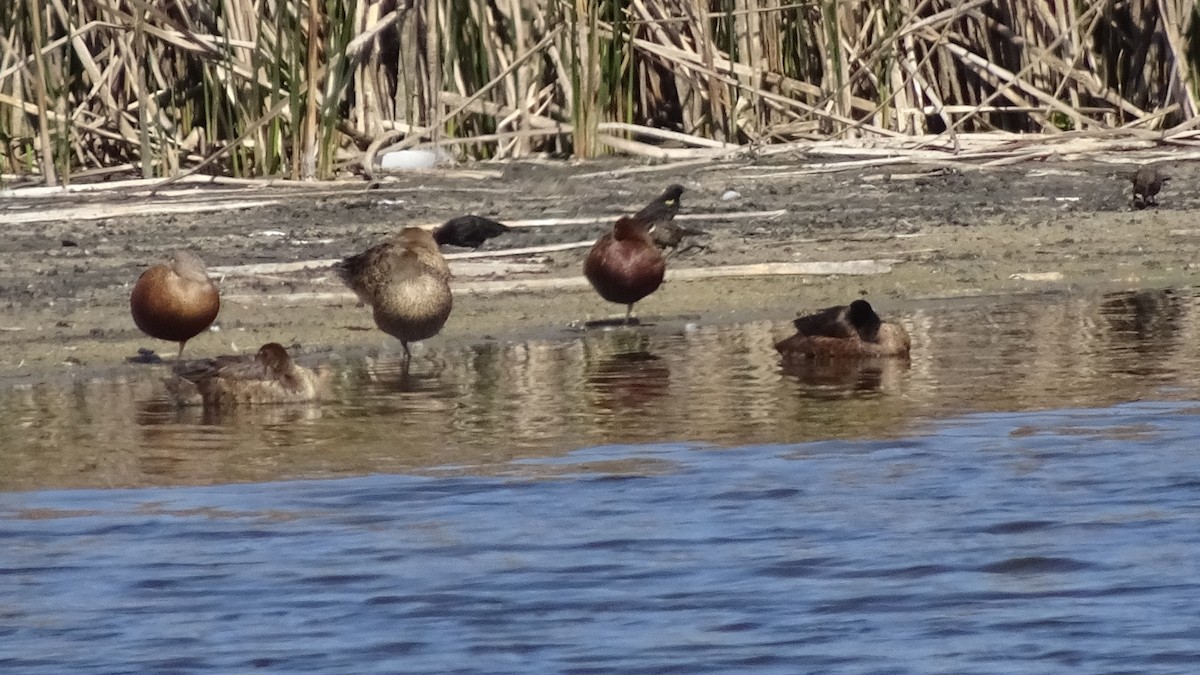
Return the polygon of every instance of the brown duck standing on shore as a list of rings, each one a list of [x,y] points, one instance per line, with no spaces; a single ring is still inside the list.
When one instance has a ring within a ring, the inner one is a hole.
[[[167,263],[153,266],[141,274],[132,291],[130,301],[131,314],[137,327],[147,335],[159,339],[178,342],[181,357],[186,342],[208,328],[216,318],[220,308],[219,290],[208,276],[205,264],[197,255],[184,251],[174,251]]]
[[[793,322],[797,330],[797,334],[779,342],[775,346],[785,359],[834,358],[908,357],[911,345],[910,337],[900,324],[882,321],[867,301],[859,299],[846,306],[837,306],[824,309],[814,314],[801,317]]]
[[[632,314],[633,305],[658,289],[662,282],[666,267],[666,259],[649,236],[645,222],[632,217],[620,217],[614,225],[613,231],[600,237],[590,250],[584,264],[584,274],[598,294],[607,301],[627,305],[626,324],[633,323]]]
[[[333,267],[345,284],[353,290],[364,303],[372,307],[375,322],[380,329],[402,342],[405,369],[411,357],[409,343],[430,338],[440,332],[452,309],[452,297],[449,284],[450,270],[432,235],[424,229],[411,227],[404,229],[394,237],[361,253],[347,258]]]
[[[450,245],[469,248],[478,248],[487,240],[501,235],[512,229],[502,223],[485,217],[474,215],[466,215],[450,219],[432,233],[437,245]]]
[[[670,249],[673,254],[685,236],[695,236],[707,234],[702,231],[688,228],[672,222],[679,210],[684,186],[677,184],[672,184],[658,197],[634,215],[635,219],[646,223],[654,243],[663,249]]]
[[[1166,181],[1170,181],[1170,176],[1163,173],[1157,165],[1142,165],[1133,176],[1133,200],[1136,207],[1140,197],[1142,206],[1158,205],[1157,196]]]
[[[309,402],[318,398],[332,372],[326,367],[319,367],[316,371],[297,365],[283,346],[277,343],[268,343],[263,345],[253,357],[226,356],[187,363],[166,381],[168,390],[178,405],[201,405],[212,408],[225,408],[243,405],[293,403]]]

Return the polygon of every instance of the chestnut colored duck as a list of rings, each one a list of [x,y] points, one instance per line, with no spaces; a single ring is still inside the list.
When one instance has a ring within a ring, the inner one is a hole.
[[[226,356],[186,363],[166,382],[168,390],[179,405],[201,405],[211,408],[226,408],[245,405],[296,403],[309,402],[318,398],[332,372],[326,367],[319,367],[316,371],[297,365],[283,346],[277,343],[268,343],[263,345],[253,357]]]
[[[220,309],[219,290],[208,276],[205,264],[197,255],[184,251],[174,251],[167,263],[156,265],[143,272],[134,286],[130,300],[131,314],[139,330],[152,337],[179,343],[180,356],[187,341],[207,329],[215,319]]]
[[[584,274],[598,294],[607,301],[627,305],[627,311],[625,320],[627,324],[632,322],[633,305],[658,289],[663,280],[667,261],[647,232],[647,223],[632,217],[620,217],[614,225],[613,231],[600,237],[590,250],[584,264]]]
[[[405,228],[396,236],[361,253],[347,258],[333,267],[344,283],[353,290],[362,302],[371,306],[375,322],[380,329],[402,342],[405,366],[411,358],[409,343],[430,338],[440,332],[452,310],[452,297],[449,282],[450,270],[432,235],[422,228]]]
[[[837,306],[824,309],[814,314],[801,317],[793,321],[798,333],[777,343],[775,347],[786,358],[845,358],[908,357],[911,344],[909,336],[900,324],[882,321],[867,301],[859,299],[846,306]]]

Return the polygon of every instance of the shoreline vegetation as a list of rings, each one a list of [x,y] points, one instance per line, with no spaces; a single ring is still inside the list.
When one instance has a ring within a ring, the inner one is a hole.
[[[169,182],[198,174],[214,178],[300,180],[377,176],[382,156],[406,150],[427,150],[446,160],[589,158],[613,153],[675,163],[801,151],[853,155],[866,162],[904,161],[1011,163],[1048,156],[1171,145],[1176,150],[1200,149],[1200,7],[1189,0],[1046,0],[884,0],[880,2],[715,0],[700,5],[659,0],[418,0],[414,3],[251,0],[13,0],[0,19],[0,185],[39,183],[49,186],[133,177]]]

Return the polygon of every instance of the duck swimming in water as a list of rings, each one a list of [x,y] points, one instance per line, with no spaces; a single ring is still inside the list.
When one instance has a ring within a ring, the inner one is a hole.
[[[168,390],[178,405],[201,405],[211,408],[225,408],[243,405],[294,403],[309,402],[318,398],[331,373],[327,367],[319,367],[316,371],[297,365],[283,346],[277,343],[268,343],[263,345],[253,357],[237,356],[225,356],[183,364],[167,382]]]
[[[648,234],[646,222],[629,217],[621,217],[615,223],[612,231],[601,236],[589,251],[584,264],[584,274],[598,294],[607,301],[627,305],[625,324],[633,323],[632,314],[633,305],[658,289],[663,280],[666,267],[666,259]]]
[[[899,324],[882,321],[867,301],[859,299],[849,305],[830,307],[811,315],[800,317],[793,322],[797,330],[796,334],[774,345],[785,359],[833,358],[907,357],[910,353],[911,341],[905,329]]]
[[[134,287],[130,299],[130,310],[135,323],[140,330],[151,337],[179,343],[180,357],[187,341],[207,329],[215,319],[220,309],[219,290],[208,276],[205,264],[198,256],[186,251],[174,251],[166,263],[155,265],[141,274]]]
[[[348,257],[333,267],[345,284],[353,290],[362,302],[371,306],[376,325],[383,331],[400,340],[403,346],[405,367],[411,358],[409,343],[430,338],[440,332],[452,310],[452,297],[449,283],[450,273],[448,265],[432,235],[424,229],[411,227],[404,229],[394,237],[359,254]]]

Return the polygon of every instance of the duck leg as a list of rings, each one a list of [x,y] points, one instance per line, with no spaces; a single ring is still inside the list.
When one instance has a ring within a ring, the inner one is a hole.
[[[406,384],[409,376],[411,357],[411,351],[407,342],[402,340],[402,344],[404,355],[401,360],[401,373],[400,371],[401,382]]]
[[[627,306],[627,311],[625,319],[625,324],[630,326],[633,322],[632,313],[634,303],[629,303]]]

